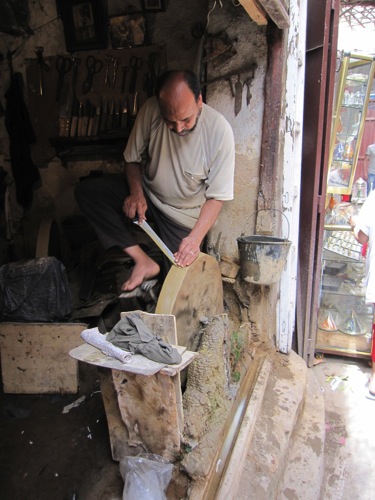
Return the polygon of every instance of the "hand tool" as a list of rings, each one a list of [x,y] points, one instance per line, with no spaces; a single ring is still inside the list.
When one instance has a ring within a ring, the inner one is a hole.
[[[81,132],[83,137],[86,137],[88,134],[88,127],[89,121],[91,114],[91,103],[89,99],[86,99],[83,109],[82,128]]]
[[[76,96],[76,86],[78,74],[78,68],[81,62],[81,59],[79,58],[73,57],[73,65],[72,78],[72,82],[71,86],[74,99]]]
[[[50,69],[49,65],[46,63],[43,57],[43,52],[44,48],[42,47],[36,47],[37,62],[39,67],[39,88],[40,96],[44,96],[44,72],[48,72]]]
[[[230,84],[230,86],[232,97],[235,97],[236,93],[235,95],[235,90],[234,85],[232,79],[232,77],[230,76],[224,79]]]
[[[91,103],[91,107],[89,119],[88,123],[87,136],[89,137],[93,135],[94,123],[95,118],[96,114],[96,108],[95,104]]]
[[[148,223],[144,220],[141,223],[137,220],[133,220],[133,222],[143,229],[150,237],[155,243],[158,247],[167,257],[174,265],[175,262],[174,255],[155,232]]]
[[[108,105],[108,98],[104,98],[102,102],[101,111],[101,117],[100,121],[99,132],[103,132],[107,130],[107,125]]]
[[[120,128],[121,122],[120,114],[121,106],[121,100],[116,98],[115,103],[114,117],[113,124],[113,129],[116,130]]]
[[[65,76],[71,69],[73,64],[72,59],[59,55],[56,59],[56,68],[58,72],[58,80],[56,92],[56,101],[59,102],[61,97],[62,89],[63,91],[64,81]]]
[[[244,85],[246,85],[247,89],[246,94],[246,102],[247,106],[249,106],[251,99],[252,96],[250,92],[250,88],[252,80],[253,79],[249,78],[245,80]]]
[[[72,102],[68,100],[70,95],[69,88],[69,84],[65,83],[62,89],[60,100],[59,121],[59,137],[69,137],[70,122],[72,109]]]
[[[145,89],[144,89],[147,94],[148,97],[151,97],[154,93],[154,87],[156,80],[155,63],[156,65],[156,53],[150,53],[149,58],[147,64],[149,69],[148,70],[147,74],[145,76]]]
[[[78,123],[79,109],[80,104],[77,98],[74,98],[73,105],[72,116],[71,121],[70,134],[71,138],[76,136]]]
[[[107,117],[106,130],[107,132],[111,132],[113,130],[114,126],[114,98],[112,97],[109,103],[108,108],[108,113]]]
[[[79,106],[78,116],[77,135],[78,137],[82,137],[83,133],[83,124],[84,108],[83,103],[84,102],[80,101]]]
[[[127,128],[128,112],[128,99],[126,94],[124,97],[124,98],[121,116],[121,129],[123,129],[123,130]]]
[[[104,81],[105,86],[110,86],[110,80],[109,76],[111,61],[112,61],[112,57],[110,56],[105,56],[106,64],[105,83]]]
[[[243,87],[240,78],[240,74],[238,74],[236,83],[235,84],[235,115],[237,116],[240,111],[241,111],[242,105],[242,99]]]
[[[94,77],[97,74],[102,70],[103,66],[103,62],[100,60],[91,55],[86,58],[87,76],[82,86],[82,92],[83,94],[87,94],[90,90],[91,89]]]
[[[126,84],[127,73],[129,72],[129,67],[127,66],[122,66],[122,72],[123,74],[122,78],[121,91],[124,95],[125,92]]]
[[[135,56],[131,56],[130,63],[130,68],[132,72],[131,78],[129,86],[129,91],[130,93],[134,93],[136,88],[137,72],[141,69],[143,65],[143,61],[142,58]]]
[[[100,100],[100,103],[96,108],[94,119],[92,134],[93,136],[97,136],[99,132],[99,128],[101,119],[102,103]]]
[[[132,114],[132,118],[135,120],[136,117],[138,112],[139,92],[138,90],[137,90],[134,95],[133,107]]]
[[[117,71],[119,62],[119,59],[117,58],[113,58],[113,67],[112,84],[112,88],[115,88],[117,75]]]

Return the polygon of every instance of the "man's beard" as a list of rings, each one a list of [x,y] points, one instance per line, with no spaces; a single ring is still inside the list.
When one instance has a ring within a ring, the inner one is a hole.
[[[193,127],[189,129],[184,129],[183,131],[179,132],[173,129],[171,129],[171,131],[181,137],[191,134],[196,128],[198,123],[199,118],[201,114],[202,109],[201,107],[197,115],[196,121]]]

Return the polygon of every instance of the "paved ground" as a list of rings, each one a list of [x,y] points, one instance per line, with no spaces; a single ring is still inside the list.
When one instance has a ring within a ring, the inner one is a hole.
[[[323,488],[321,498],[325,500],[349,500],[353,499],[366,500],[375,500],[375,401],[366,398],[366,384],[371,371],[368,361],[364,360],[339,357],[326,355],[323,362],[311,368],[319,381],[324,395],[326,414],[326,432],[325,459]]]

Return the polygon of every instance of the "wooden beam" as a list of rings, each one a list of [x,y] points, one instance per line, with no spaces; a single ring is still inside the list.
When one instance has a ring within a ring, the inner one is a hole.
[[[252,20],[259,25],[268,25],[268,16],[271,18],[279,29],[286,29],[290,26],[289,16],[284,0],[239,0],[241,5],[242,5]]]
[[[279,29],[286,29],[290,27],[289,15],[283,0],[258,0],[269,16],[274,22]]]
[[[268,22],[266,17],[263,11],[255,0],[239,0],[241,5],[242,5],[252,20],[255,22],[259,25],[267,25]]]

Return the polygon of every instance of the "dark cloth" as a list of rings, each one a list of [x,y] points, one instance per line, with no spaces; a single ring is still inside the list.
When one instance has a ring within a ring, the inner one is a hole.
[[[31,205],[34,186],[40,183],[40,174],[38,169],[34,164],[31,157],[30,144],[36,141],[35,136],[23,95],[23,89],[22,74],[16,73],[12,76],[9,88],[5,95],[7,100],[5,118],[5,125],[9,135],[10,144],[9,150],[13,177],[15,181],[17,202],[23,207],[26,208]]]
[[[169,344],[165,342],[158,336],[153,334],[138,315],[134,313],[127,316],[119,321],[108,334],[106,340],[118,347],[134,354],[141,354],[147,358],[160,363],[171,364],[181,364],[182,358],[178,351]]]
[[[88,178],[81,181],[75,189],[75,196],[80,209],[92,226],[104,249],[114,247],[127,248],[138,244],[134,223],[123,213],[123,204],[125,199],[129,194],[129,189],[123,174],[114,174],[97,178]],[[175,223],[163,215],[146,196],[148,207],[146,214],[148,222],[153,222],[155,226],[154,230],[162,240],[173,253],[177,251],[182,239],[188,235],[191,230]],[[165,277],[171,266],[171,262],[163,256],[162,273]]]

